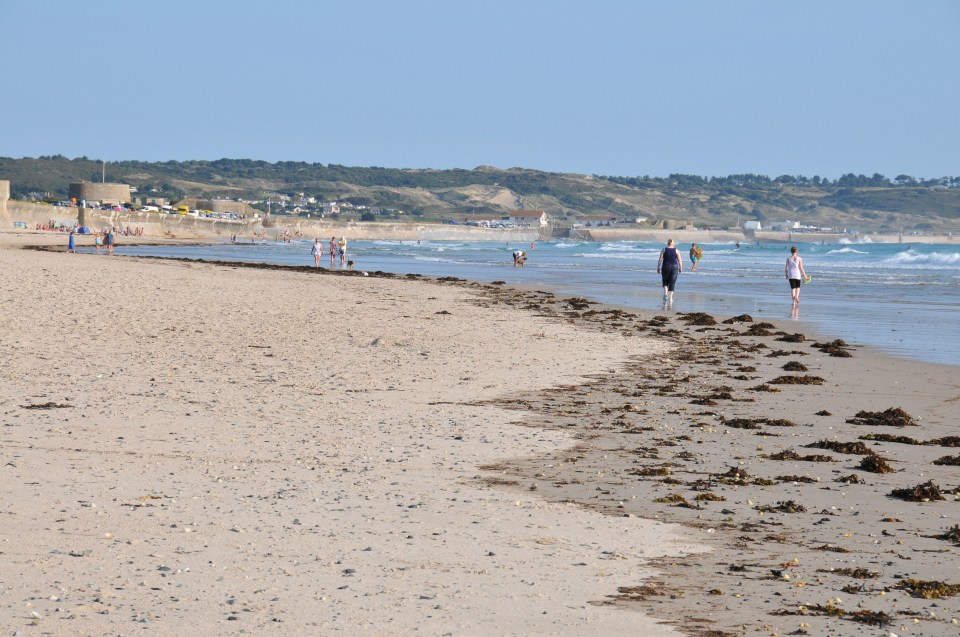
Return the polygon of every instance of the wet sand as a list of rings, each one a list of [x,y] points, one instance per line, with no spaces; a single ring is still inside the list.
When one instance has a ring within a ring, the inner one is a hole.
[[[11,628],[31,623],[90,633],[134,624],[178,635],[197,625],[213,633],[298,634],[345,631],[379,634],[667,634],[646,616],[669,622],[685,634],[956,634],[960,575],[957,489],[960,485],[955,421],[960,391],[954,368],[897,360],[854,346],[832,348],[850,357],[832,357],[791,325],[721,324],[668,312],[637,313],[500,285],[356,275],[320,277],[307,271],[22,252],[1,249],[4,322],[22,327],[4,338],[3,415],[7,512],[0,575],[28,574],[0,598],[0,609]],[[847,422],[859,412],[900,408],[913,420],[886,425]],[[879,474],[860,467],[880,457],[895,471]],[[913,502],[889,494],[928,483]]]

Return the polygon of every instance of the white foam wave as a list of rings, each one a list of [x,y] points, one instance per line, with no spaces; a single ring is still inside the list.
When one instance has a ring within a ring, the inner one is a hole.
[[[960,264],[960,253],[945,253],[935,252],[927,254],[917,253],[910,250],[898,253],[884,261],[885,263],[914,265],[919,264],[948,265],[956,265]]]
[[[851,248],[844,247],[844,248],[830,250],[825,254],[869,254],[865,251],[861,251]]]
[[[842,238],[838,240],[838,244],[843,245],[866,244],[871,244],[872,242],[869,237],[860,237],[855,240],[851,240],[846,238]]]

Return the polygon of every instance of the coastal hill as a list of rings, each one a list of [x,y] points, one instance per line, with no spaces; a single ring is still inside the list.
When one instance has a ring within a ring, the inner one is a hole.
[[[269,162],[243,159],[152,162],[133,161],[105,162],[84,157],[71,159],[59,155],[17,159],[0,157],[0,179],[10,179],[13,199],[65,199],[69,182],[105,180],[133,185],[140,196],[164,197],[174,201],[185,198],[231,198],[256,202],[265,210],[267,201],[303,195],[321,201],[340,201],[379,210],[379,220],[415,218],[420,221],[462,220],[467,215],[498,215],[513,209],[545,210],[553,221],[575,223],[585,217],[603,217],[632,222],[637,220],[687,222],[700,227],[732,227],[754,219],[765,225],[788,220],[810,226],[890,233],[902,231],[933,233],[960,232],[960,176],[923,179],[905,175],[893,177],[847,174],[835,180],[784,175],[773,178],[754,174],[711,177],[678,174],[665,177],[630,177],[554,173],[522,168],[503,169],[483,166],[470,170],[399,169],[298,162]]]

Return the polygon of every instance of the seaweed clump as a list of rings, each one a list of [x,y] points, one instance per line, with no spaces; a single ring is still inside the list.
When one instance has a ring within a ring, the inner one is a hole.
[[[783,370],[793,372],[804,372],[809,371],[807,367],[801,363],[797,361],[790,361],[785,364],[782,367]]]
[[[865,457],[857,467],[861,470],[876,473],[891,473],[895,471],[887,462],[886,459],[876,454],[872,454]]]
[[[806,339],[804,335],[800,333],[795,333],[793,334],[787,334],[780,337],[774,340],[783,342],[798,343],[803,343]]]
[[[890,492],[890,496],[912,502],[941,501],[945,499],[939,487],[931,481],[920,484],[910,488],[896,489]]]
[[[847,348],[850,346],[842,339],[837,339],[833,341],[824,343],[816,342],[811,346],[832,357],[851,357],[852,355]]]
[[[770,336],[773,334],[770,330],[774,328],[772,324],[765,322],[760,322],[752,325],[743,333],[748,336]]]
[[[881,412],[870,412],[862,410],[857,412],[854,418],[846,419],[848,424],[871,426],[886,426],[895,427],[918,426],[913,417],[900,408],[889,408]]]
[[[692,313],[682,314],[680,320],[684,321],[687,325],[696,326],[709,326],[716,325],[717,323],[713,316],[702,312],[694,312]]]
[[[933,461],[933,465],[948,466],[960,466],[960,454],[955,456],[944,456],[938,459]]]
[[[778,502],[774,505],[762,505],[755,508],[759,511],[764,512],[800,513],[808,511],[805,506],[792,500]]]
[[[808,448],[815,448],[824,449],[844,454],[857,455],[874,455],[874,451],[862,442],[844,442],[825,440],[821,440],[804,446]]]
[[[742,314],[722,321],[723,324],[747,323],[751,323],[755,320],[748,314]]]
[[[792,461],[825,462],[835,462],[834,458],[830,456],[820,454],[816,454],[801,456],[794,451],[788,449],[769,456],[771,460]]]
[[[897,584],[895,588],[906,591],[912,596],[927,599],[936,599],[945,597],[949,597],[960,594],[960,584],[948,584],[943,582],[930,580],[904,579]]]
[[[770,381],[771,384],[778,385],[783,385],[787,384],[796,385],[821,385],[826,381],[822,377],[809,375],[803,376],[780,376]]]
[[[867,434],[857,437],[861,440],[885,442],[892,442],[911,445],[921,445],[930,444],[907,436],[887,434],[871,434],[873,433]]]

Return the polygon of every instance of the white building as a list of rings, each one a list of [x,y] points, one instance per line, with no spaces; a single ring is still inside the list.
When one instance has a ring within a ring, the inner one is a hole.
[[[515,225],[521,226],[526,225],[536,225],[542,227],[547,225],[547,217],[545,211],[536,210],[524,211],[516,210],[510,212],[507,221]]]
[[[754,221],[750,220],[752,221],[747,221],[743,223],[743,229],[753,231],[761,231],[761,221]]]

